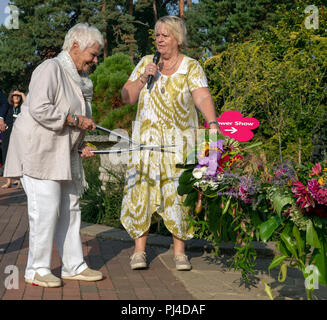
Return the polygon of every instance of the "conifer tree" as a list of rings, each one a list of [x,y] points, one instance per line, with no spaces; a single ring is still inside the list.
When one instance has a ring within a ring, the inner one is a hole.
[[[276,12],[278,5],[283,4],[287,6],[296,6],[296,1],[286,0],[278,0],[274,1],[266,0],[200,0],[192,5],[193,10],[186,10],[185,15],[189,37],[188,47],[189,46],[188,53],[194,57],[201,57],[205,51],[209,51],[212,55],[225,49],[228,43],[245,41],[254,31],[262,30],[265,26],[275,24],[279,18]]]

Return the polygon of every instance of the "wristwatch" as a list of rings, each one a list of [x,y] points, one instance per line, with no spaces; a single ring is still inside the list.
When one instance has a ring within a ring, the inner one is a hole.
[[[69,126],[73,127],[77,127],[79,123],[79,119],[77,115],[72,114],[73,122],[69,122],[69,124],[68,122]]]
[[[216,124],[218,127],[218,122],[216,121],[213,121],[209,122],[209,129],[211,124]]]

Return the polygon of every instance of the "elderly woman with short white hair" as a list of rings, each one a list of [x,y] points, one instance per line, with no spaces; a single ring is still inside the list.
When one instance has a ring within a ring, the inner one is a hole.
[[[80,232],[81,214],[79,204],[79,199],[86,184],[81,159],[94,156],[90,147],[85,146],[83,142],[86,130],[95,130],[96,126],[91,118],[91,103],[93,92],[93,85],[87,74],[92,66],[98,62],[97,58],[103,46],[103,37],[97,29],[86,24],[77,24],[67,32],[62,51],[57,57],[44,61],[33,72],[29,86],[29,92],[13,127],[6,162],[4,177],[21,177],[22,184],[27,195],[29,223],[29,250],[27,266],[25,272],[25,282],[45,287],[57,287],[62,285],[61,279],[51,273],[51,261],[53,241],[54,239],[62,260],[61,278],[74,280],[95,281],[102,279],[102,272],[90,269],[84,260]],[[81,155],[77,152],[82,149]]]
[[[166,16],[159,19],[155,25],[156,47],[161,56],[157,66],[153,61],[154,55],[148,55],[143,57],[135,68],[122,90],[122,96],[124,103],[133,105],[138,103],[137,119],[138,125],[134,126],[133,139],[144,144],[162,145],[170,143],[172,138],[182,136],[184,131],[195,131],[198,126],[198,118],[195,106],[200,110],[210,127],[215,133],[219,130],[214,107],[208,87],[207,79],[199,63],[195,60],[182,53],[186,43],[186,29],[183,20],[174,16]],[[151,222],[155,221],[154,217],[158,215],[162,217],[166,227],[173,234],[174,250],[174,257],[177,270],[186,271],[191,269],[191,265],[185,252],[185,241],[193,238],[193,229],[189,228],[187,220],[190,208],[183,206],[183,198],[179,196],[177,190],[179,177],[182,171],[176,167],[172,158],[168,152],[161,153],[153,151],[148,154],[143,150],[138,160],[135,155],[133,161],[128,164],[121,215],[122,224],[135,241],[135,247],[130,263],[132,269],[141,269],[147,267],[145,248]],[[154,80],[151,84],[150,75]]]

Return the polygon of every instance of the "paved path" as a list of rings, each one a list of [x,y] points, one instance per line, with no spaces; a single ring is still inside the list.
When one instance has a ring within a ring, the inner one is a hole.
[[[27,260],[28,248],[28,225],[26,205],[26,198],[23,190],[11,188],[6,190],[0,189],[0,299],[31,300],[73,300],[196,300],[268,300],[261,280],[265,280],[272,287],[275,299],[305,299],[304,282],[301,273],[289,267],[287,280],[283,283],[277,282],[278,270],[273,270],[268,275],[267,268],[272,258],[259,258],[257,262],[257,275],[253,277],[250,285],[244,284],[239,271],[229,270],[227,260],[231,257],[223,254],[216,258],[207,250],[203,250],[204,243],[198,240],[187,241],[188,254],[191,258],[193,269],[189,272],[179,272],[175,270],[171,238],[155,235],[149,235],[147,250],[149,268],[145,270],[132,271],[129,266],[129,258],[133,250],[133,243],[125,231],[104,226],[83,223],[81,230],[84,254],[86,260],[90,267],[102,271],[105,277],[103,281],[91,282],[64,280],[62,288],[43,288],[26,284],[23,277]],[[10,266],[17,266],[19,278],[18,289],[7,290],[4,284],[10,275]],[[52,271],[56,276],[60,276],[60,259],[57,249],[53,247]],[[315,299],[327,299],[327,287],[322,287],[315,291]],[[260,249],[264,252],[273,252],[272,246]],[[0,185],[4,184],[4,179],[0,176]],[[228,244],[222,252],[228,252]]]
[[[117,300],[143,300],[160,299],[165,300],[194,299],[190,293],[186,290],[182,282],[173,275],[164,265],[153,248],[149,247],[147,251],[151,268],[134,272],[129,268],[129,257],[132,253],[133,248],[131,243],[115,240],[99,240],[92,236],[82,235],[83,248],[85,258],[90,267],[101,271],[104,275],[104,280],[95,282],[64,280],[62,288],[42,288],[24,283],[24,270],[26,265],[28,252],[28,225],[25,194],[22,189],[11,189],[5,190],[1,189],[0,196],[0,299],[47,300],[73,299],[80,300],[98,300],[102,299]],[[19,271],[19,278],[18,289],[6,290],[4,283],[6,279],[10,274],[10,266],[16,266]],[[53,249],[52,270],[56,276],[60,276],[60,267],[61,263],[59,254],[54,245]],[[4,179],[0,177],[0,185],[4,184]]]

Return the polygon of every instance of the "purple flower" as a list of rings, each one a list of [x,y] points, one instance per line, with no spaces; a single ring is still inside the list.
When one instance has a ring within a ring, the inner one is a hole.
[[[272,180],[271,179],[271,183],[278,186],[282,186],[287,184],[290,182],[288,181],[295,182],[296,180],[296,173],[291,163],[292,162],[286,161],[279,167],[273,170],[275,171],[274,176]]]
[[[205,156],[203,152],[199,151],[197,152],[198,164],[196,167],[199,168],[203,166],[207,166],[208,168],[207,174],[210,176],[215,176],[217,172],[218,164],[218,162],[221,156],[223,149],[223,144],[224,140],[218,140],[218,141],[210,143],[210,147],[209,149],[208,156]]]
[[[214,149],[213,148],[218,150],[223,151],[223,146],[224,140],[220,139],[222,140],[219,140],[214,142],[210,142],[210,149]]]
[[[208,175],[209,175],[213,176],[217,174],[216,173],[218,165],[218,158],[220,158],[220,152],[215,150],[211,150],[209,151],[208,162]]]
[[[203,153],[200,151],[197,152],[198,164],[201,166],[205,166],[203,165],[207,166],[209,163],[209,158],[204,156],[203,158],[202,155]]]
[[[257,187],[254,181],[253,177],[252,177],[248,175],[243,175],[245,176],[241,176],[239,180],[240,180],[240,186],[247,194],[252,195],[256,193],[257,189]]]

